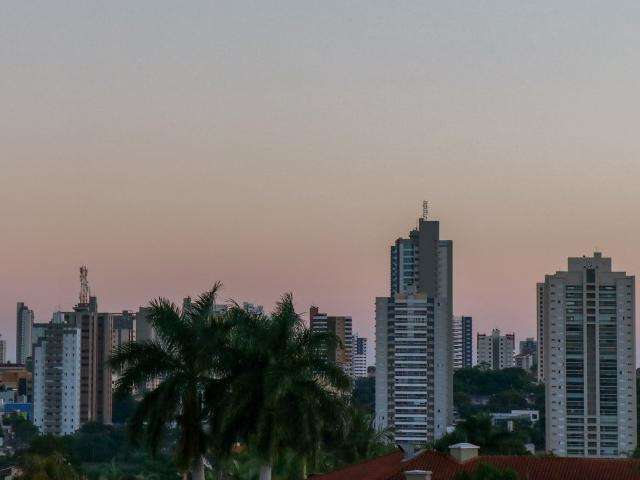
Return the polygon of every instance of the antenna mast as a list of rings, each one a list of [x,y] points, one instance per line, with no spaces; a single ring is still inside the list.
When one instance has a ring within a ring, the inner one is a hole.
[[[426,221],[428,217],[428,202],[429,201],[425,200],[423,202],[423,208],[422,219]]]
[[[88,280],[88,268],[84,265],[80,267],[80,285],[81,287],[79,297],[79,304],[89,304],[90,290]]]

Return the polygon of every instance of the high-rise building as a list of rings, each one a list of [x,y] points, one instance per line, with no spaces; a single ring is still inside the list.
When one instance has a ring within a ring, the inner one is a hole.
[[[91,296],[88,303],[80,303],[75,307],[73,312],[61,312],[64,325],[81,329],[81,395],[80,418],[81,425],[92,421],[100,423],[110,424],[112,419],[112,373],[108,361],[112,351],[113,317],[111,313],[104,313],[98,312],[97,300],[96,296]]]
[[[440,240],[438,221],[427,220],[426,207],[416,229],[411,231],[408,238],[399,238],[390,249],[390,296],[376,298],[376,424],[378,428],[392,428],[396,442],[410,449],[439,439],[453,421],[452,313],[453,309],[452,260],[453,246],[451,240]]]
[[[352,343],[353,339],[352,332],[352,318],[349,316],[330,316],[325,313],[321,313],[317,306],[310,306],[310,329],[315,332],[324,332],[328,331],[333,333],[340,339],[340,345],[331,351],[327,352],[327,355],[330,360],[340,366],[347,374],[352,375],[352,362],[351,358],[352,352]]]
[[[536,288],[536,306],[537,328],[537,376],[539,382],[544,382],[544,344],[545,346],[544,331],[544,299],[545,283],[537,283]]]
[[[31,356],[32,342],[32,330],[34,319],[34,312],[28,308],[29,307],[22,302],[18,302],[17,307],[16,324],[17,328],[16,333],[16,363],[25,364],[27,359]]]
[[[34,423],[43,434],[65,435],[73,433],[81,427],[82,367],[81,329],[58,323],[50,323],[45,334],[33,348],[33,413]]]
[[[452,404],[450,363],[450,349],[446,339],[450,334],[450,324],[447,320],[446,307],[424,293],[406,294],[397,293],[392,297],[378,297],[376,302],[376,421],[378,428],[392,427],[397,443],[411,448],[434,441],[446,433],[446,427],[452,423]]]
[[[441,299],[450,316],[452,316],[453,294],[453,245],[451,240],[439,240],[439,221],[430,221],[425,217],[418,220],[418,228],[411,231],[408,238],[399,238],[391,248],[390,263],[391,272],[390,287],[391,296],[397,293],[407,294],[420,292],[430,294]]]
[[[113,329],[112,330],[112,345],[114,349],[122,345],[136,340],[136,313],[125,310],[120,313],[116,313],[112,314]]]
[[[477,338],[477,365],[484,365],[490,369],[497,370],[514,367],[514,358],[515,338],[514,334],[501,335],[499,329],[494,329],[490,335],[478,333]]]
[[[468,316],[454,316],[452,320],[452,341],[453,363],[453,369],[456,370],[463,368],[472,368],[472,317]]]
[[[136,315],[136,341],[142,342],[147,341],[154,341],[157,337],[155,330],[149,319],[150,313],[150,307],[140,307]]]
[[[568,269],[545,277],[541,300],[543,325],[544,346],[541,361],[544,367],[546,414],[546,449],[556,455],[600,457],[626,456],[634,451],[637,443],[636,428],[635,325],[635,277],[612,270],[611,259],[596,251],[591,257],[573,257],[568,259]]]
[[[0,364],[2,364],[6,363],[6,351],[7,347],[6,342],[5,340],[0,338]]]
[[[353,345],[352,358],[352,373],[355,378],[367,377],[367,337],[361,337],[356,334],[353,338],[352,347]]]

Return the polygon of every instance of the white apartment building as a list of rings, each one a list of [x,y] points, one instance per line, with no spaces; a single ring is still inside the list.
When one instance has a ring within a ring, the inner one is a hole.
[[[472,368],[472,317],[468,316],[453,316],[452,321],[452,343],[453,369],[458,370],[462,368]]]
[[[380,297],[376,299],[376,421],[378,428],[393,427],[396,442],[402,445],[419,445],[431,442],[445,435],[447,426],[451,424],[453,415],[453,405],[451,393],[452,378],[449,374],[450,358],[450,324],[447,320],[446,308],[436,300],[420,293],[409,295],[397,294],[393,297]]]
[[[354,378],[360,378],[367,377],[367,337],[361,337],[356,334],[353,336],[352,349],[352,372]]]
[[[33,382],[34,424],[44,434],[64,435],[71,434],[81,427],[81,329],[60,324],[51,324],[46,333],[33,348]]]
[[[477,365],[484,365],[493,370],[497,370],[514,367],[514,359],[515,339],[514,334],[501,335],[499,329],[493,329],[491,335],[478,333],[477,338]]]
[[[546,449],[558,456],[615,457],[629,455],[636,448],[635,309],[635,278],[623,272],[613,272],[611,259],[603,257],[601,253],[595,252],[592,257],[574,257],[568,259],[568,270],[546,276],[542,289],[543,347],[546,414]]]

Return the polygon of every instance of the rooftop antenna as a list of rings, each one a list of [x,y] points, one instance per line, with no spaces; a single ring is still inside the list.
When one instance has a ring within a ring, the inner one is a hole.
[[[88,268],[84,265],[80,267],[80,285],[81,287],[79,297],[79,304],[89,304],[90,290],[88,280]]]
[[[428,201],[424,199],[422,208],[423,212],[422,215],[422,219],[426,221],[428,217]]]

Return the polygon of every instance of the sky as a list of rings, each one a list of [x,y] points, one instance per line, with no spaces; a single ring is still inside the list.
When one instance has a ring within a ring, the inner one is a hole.
[[[535,283],[566,265],[566,258],[599,250],[613,258],[614,269],[640,273],[638,205],[640,92],[640,3],[632,1],[515,2],[511,1],[198,1],[4,1],[0,3],[0,332],[8,342],[10,360],[15,358],[15,303],[22,300],[35,310],[37,321],[48,321],[54,309],[69,309],[78,301],[78,266],[87,264],[90,284],[102,310],[136,309],[158,295],[177,300],[201,292],[220,279],[225,285],[221,299],[252,300],[270,309],[282,293],[291,291],[302,313],[313,303],[329,314],[352,314],[355,330],[374,340],[374,297],[388,294],[389,246],[415,226],[424,198],[430,201],[430,216],[441,221],[441,237],[454,240],[454,313],[473,315],[476,331],[514,331],[518,340],[535,334]]]

